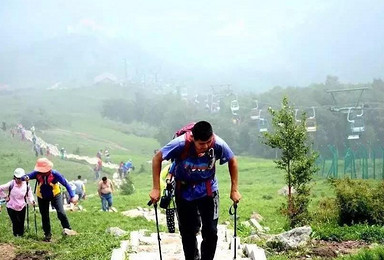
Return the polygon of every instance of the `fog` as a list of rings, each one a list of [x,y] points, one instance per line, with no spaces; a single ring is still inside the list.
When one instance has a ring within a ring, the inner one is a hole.
[[[114,75],[118,81],[158,85],[164,84],[191,87],[205,87],[217,84],[231,84],[232,88],[252,90],[258,92],[277,86],[306,86],[312,83],[324,82],[327,75],[335,75],[344,83],[369,82],[376,78],[383,78],[384,70],[383,47],[384,31],[384,1],[267,1],[176,1],[72,1],[25,1],[3,0],[0,7],[0,33],[2,41],[0,48],[0,87],[49,87],[59,82],[73,86],[91,85],[99,74],[108,73]]]

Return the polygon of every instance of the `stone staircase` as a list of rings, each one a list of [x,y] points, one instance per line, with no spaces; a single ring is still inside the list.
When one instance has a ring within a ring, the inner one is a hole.
[[[156,260],[160,259],[159,253],[157,233],[153,233],[147,236],[145,234],[145,230],[131,232],[131,238],[129,242],[130,248],[129,260],[139,260],[141,259]],[[162,258],[166,260],[177,260],[184,259],[181,238],[178,232],[173,234],[160,232],[161,242]],[[226,225],[218,225],[218,243],[214,260],[233,259],[234,255],[233,248],[231,251],[231,246],[234,240],[231,231],[227,230]],[[238,247],[237,252],[237,259],[252,259],[246,257],[243,254],[243,250],[240,244],[240,240],[238,237],[237,242]],[[199,246],[202,240],[201,235],[197,236]]]
[[[148,234],[148,231],[144,230],[130,232],[130,240],[121,241],[121,247],[113,250],[111,260],[123,260],[127,259],[134,260],[142,259],[149,260],[156,260],[160,259],[159,255],[158,240],[157,233]],[[161,232],[160,235],[161,241],[162,259],[167,260],[179,260],[184,259],[181,238],[177,229],[175,233],[169,233]],[[220,260],[233,259],[234,255],[234,251],[232,245],[234,241],[232,229],[227,229],[227,225],[218,225],[218,242],[216,251],[215,260]],[[237,254],[236,259],[266,260],[264,250],[253,244],[241,244],[239,237],[236,241],[237,249]],[[137,207],[137,208],[122,212],[122,215],[133,218],[138,217],[143,217],[150,221],[155,225],[155,214],[154,209]],[[163,212],[159,209],[158,216],[159,224],[164,226],[166,223],[166,218]],[[197,235],[197,238],[199,245],[202,240],[201,235]],[[176,223],[176,230],[178,225]]]

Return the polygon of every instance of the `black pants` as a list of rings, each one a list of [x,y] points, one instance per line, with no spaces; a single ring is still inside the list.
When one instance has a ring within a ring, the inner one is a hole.
[[[185,258],[187,260],[194,260],[199,259],[199,252],[197,246],[196,232],[199,225],[199,218],[198,213],[200,213],[202,226],[201,235],[202,233],[201,254],[201,260],[213,260],[215,254],[218,238],[217,233],[218,215],[219,195],[216,191],[212,197],[207,196],[193,201],[187,201],[181,198],[176,197],[177,210],[179,219],[179,225],[180,233],[182,237],[182,241]]]
[[[7,208],[8,214],[9,215],[12,222],[13,234],[15,236],[23,236],[24,232],[24,224],[26,212],[26,207],[24,207],[21,211],[17,211],[9,208]]]
[[[63,205],[62,195],[60,194],[57,195],[51,199],[44,199],[38,198],[38,204],[42,219],[42,225],[45,236],[50,235],[51,235],[51,229],[49,211],[49,203],[51,202],[52,206],[56,209],[58,219],[59,219],[63,228],[71,229],[70,226],[68,219],[64,210]]]

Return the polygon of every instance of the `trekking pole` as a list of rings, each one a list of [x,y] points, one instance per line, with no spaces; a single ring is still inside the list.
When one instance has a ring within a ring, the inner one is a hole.
[[[26,203],[27,209],[27,232],[29,232],[29,205],[27,201],[27,197],[26,199],[28,192],[29,186],[29,182],[25,182],[27,183],[27,193],[24,198]]]
[[[36,200],[34,206],[33,204],[34,212],[34,221],[35,229],[36,239],[37,237],[37,227],[36,212]],[[36,194],[37,182],[37,178],[35,183],[34,190],[34,194]]]
[[[159,227],[158,217],[157,210],[157,203],[154,204],[155,215],[157,231],[158,239],[158,244],[159,250],[160,260],[162,260],[161,244],[160,241],[161,241]],[[146,204],[149,206],[153,205],[151,200]]]
[[[37,227],[36,212],[36,207],[37,206],[33,205],[34,211],[34,220],[35,232],[37,238]]]
[[[234,258],[232,259],[236,259],[237,254],[236,253],[237,247],[236,243],[237,239],[237,203],[235,203],[230,207],[229,212],[229,214],[234,216],[234,237],[233,235],[234,241]]]

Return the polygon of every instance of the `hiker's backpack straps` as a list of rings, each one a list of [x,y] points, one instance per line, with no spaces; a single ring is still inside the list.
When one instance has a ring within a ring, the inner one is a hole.
[[[181,161],[186,159],[188,156],[190,149],[192,141],[193,143],[192,138],[192,133],[193,132],[189,131],[185,133],[185,143],[184,148],[182,152],[180,157]]]
[[[14,180],[13,179],[8,189],[7,203],[10,199],[11,190],[13,189],[14,184]]]
[[[186,133],[185,131],[185,144],[182,152],[180,158],[181,160],[185,160],[188,157],[191,145],[193,141],[193,136],[191,131],[187,131]],[[211,157],[210,150],[211,152],[213,148],[214,150],[215,140],[215,136],[213,133],[212,137],[212,141],[209,147],[207,152],[209,157],[210,155]],[[213,151],[213,155],[214,157],[214,153]],[[214,160],[216,159],[214,158],[213,158]]]
[[[192,141],[192,130],[195,124],[195,122],[190,122],[174,133],[173,138],[173,139],[182,135],[185,135],[185,144],[183,150],[179,159],[181,160],[185,160],[188,156],[188,155]]]
[[[184,148],[181,154],[180,159],[182,161],[186,159],[188,157],[193,140],[191,131],[189,131],[185,133],[185,143]],[[215,159],[216,161],[214,149],[215,141],[215,137],[213,133],[212,140],[212,141],[209,147],[207,152],[206,152],[210,159],[209,168],[210,169],[212,169],[215,165]],[[214,173],[211,177],[204,181],[206,186],[207,196],[211,197],[213,196],[212,187],[212,182],[211,184],[212,178],[213,180],[215,175]],[[181,189],[181,183],[180,181],[176,181],[176,189],[179,190]]]
[[[13,189],[14,185],[14,181],[13,180],[9,187],[8,192],[8,198],[7,198],[9,202],[11,191]],[[29,185],[27,185],[26,194],[25,192],[24,199],[26,203],[26,197],[27,199],[29,189]]]

